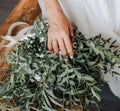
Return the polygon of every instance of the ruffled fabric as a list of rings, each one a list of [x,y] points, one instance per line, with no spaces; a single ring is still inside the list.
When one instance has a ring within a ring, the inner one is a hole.
[[[29,37],[33,37],[35,36],[34,32],[32,35],[31,33],[31,29],[33,29],[33,26],[30,26],[26,27],[19,31],[20,32],[16,34],[18,35],[12,36],[11,35],[11,34],[14,28],[20,25],[25,25],[23,24],[30,25],[24,22],[17,22],[15,23],[14,23],[10,26],[6,35],[7,36],[2,36],[2,38],[10,42],[6,45],[2,46],[3,47],[13,47],[13,46],[21,41],[22,41],[29,38]]]
[[[73,24],[75,24],[79,29],[85,36],[88,39],[93,37],[99,34],[102,34],[105,39],[106,37],[106,39],[111,37],[113,41],[114,40],[117,40],[117,43],[120,44],[120,0],[59,0],[59,2],[65,14]],[[120,98],[120,87],[119,89],[120,81],[120,76],[116,75],[113,76],[112,74],[106,74],[105,77],[105,79],[108,83],[110,87],[114,94]],[[43,18],[47,18],[46,11],[44,5],[43,0],[38,0],[41,8],[42,10],[42,15],[45,17]],[[116,67],[115,70],[115,71],[120,72],[120,69]]]
[[[119,8],[120,1],[118,0],[74,0],[59,0],[59,2],[65,14],[70,20],[73,24],[74,23],[85,36],[88,39],[95,36],[95,35],[102,34],[107,38],[111,37],[113,40],[117,40],[118,43],[120,43],[120,23],[120,6]],[[47,17],[44,5],[43,0],[39,0],[40,7],[42,8],[42,12],[44,17],[47,18]]]

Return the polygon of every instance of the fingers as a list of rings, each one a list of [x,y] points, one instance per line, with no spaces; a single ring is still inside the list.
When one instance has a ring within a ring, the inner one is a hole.
[[[48,48],[51,54],[52,53],[53,53],[52,41],[48,36]]]
[[[54,38],[54,39],[49,37],[48,40],[48,48],[50,52],[50,53],[54,53],[52,52],[56,53],[57,56],[59,53],[58,43],[56,38]]]
[[[71,24],[69,31],[71,36],[74,37],[74,35],[73,26]]]
[[[58,39],[59,47],[59,48],[62,54],[62,56],[67,56],[67,52],[66,49],[64,42],[62,38],[60,38]]]
[[[63,56],[67,56],[67,53],[69,57],[70,55],[70,58],[73,58],[74,54],[72,44],[72,42],[69,36],[70,35],[68,35],[64,33],[65,34],[62,34],[58,36],[56,37],[58,38],[53,37],[55,38],[50,37],[52,38],[49,37],[48,42],[48,48],[51,53],[53,53],[53,52],[57,54],[55,55],[59,55],[59,51],[61,51],[62,55]]]
[[[53,28],[53,27],[49,29],[48,34],[48,48],[51,53],[53,53],[53,52],[57,54],[55,55],[59,55],[59,52],[63,53],[62,54],[62,56],[70,56],[71,60],[72,59],[74,55],[73,48],[73,38],[72,40],[70,37],[74,38],[73,37],[74,35],[73,31],[73,27],[71,26],[69,26],[69,30],[57,30],[56,32],[56,27]]]
[[[54,53],[52,52],[56,53],[57,56],[61,50],[62,57],[63,56],[67,56],[67,52],[65,46],[65,45],[62,38],[59,37],[58,41],[56,38],[52,39],[53,38],[49,39],[48,40],[48,48],[51,53]]]
[[[62,34],[64,41],[65,46],[69,56],[71,57],[69,58],[73,58],[74,55],[72,42],[70,38],[69,34],[63,33]]]
[[[58,42],[57,39],[52,39],[52,44],[54,53],[58,56],[59,54]]]
[[[74,35],[73,26],[71,24],[69,31],[71,36],[72,45],[73,47],[74,41]]]

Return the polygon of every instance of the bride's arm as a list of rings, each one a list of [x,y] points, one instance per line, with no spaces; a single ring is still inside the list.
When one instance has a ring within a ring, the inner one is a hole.
[[[73,28],[71,24],[67,18],[64,14],[58,2],[58,0],[43,0],[44,2],[44,3],[46,10],[49,26],[50,26],[48,32],[48,47],[51,52],[55,52],[58,56],[59,52],[59,50],[61,51],[63,56],[66,56],[68,52],[70,54],[68,54],[72,59],[74,55],[74,54],[72,46],[72,42],[70,38],[70,36],[73,36]]]

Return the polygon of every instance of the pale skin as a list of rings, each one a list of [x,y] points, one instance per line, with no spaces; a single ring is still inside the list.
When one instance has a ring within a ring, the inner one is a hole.
[[[59,55],[59,52],[63,53],[62,54],[62,56],[68,56],[72,59],[74,55],[73,46],[73,42],[71,38],[72,37],[74,36],[73,29],[73,28],[70,22],[63,12],[58,2],[58,0],[43,0],[44,2],[44,3],[46,10],[48,21],[49,26],[48,33],[48,48],[51,53],[56,53],[56,55]]]

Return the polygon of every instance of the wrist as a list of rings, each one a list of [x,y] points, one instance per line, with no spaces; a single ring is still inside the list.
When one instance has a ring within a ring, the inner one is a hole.
[[[66,17],[63,12],[58,12],[54,13],[50,14],[51,15],[47,17],[48,19],[48,23],[51,24],[52,23],[53,24],[57,24],[62,21],[64,21]]]
[[[52,21],[51,22],[54,20],[56,19],[54,18],[58,19],[59,17],[64,15],[64,14],[62,10],[58,1],[59,0],[51,0],[53,1],[49,0],[44,0],[44,3],[46,10],[48,21]]]

